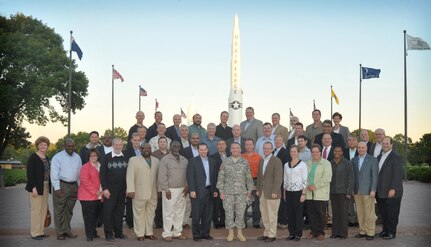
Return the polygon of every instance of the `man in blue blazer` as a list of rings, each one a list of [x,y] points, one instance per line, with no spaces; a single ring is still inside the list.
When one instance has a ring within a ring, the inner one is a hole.
[[[199,156],[190,159],[187,168],[187,181],[191,200],[192,212],[192,223],[193,241],[200,241],[203,239],[211,240],[213,239],[210,235],[210,230],[212,218],[214,197],[218,195],[215,191],[216,184],[215,181],[215,161],[208,157],[208,148],[206,144],[202,143],[198,145]]]
[[[378,172],[378,163],[376,158],[371,155],[367,154],[367,147],[365,142],[361,141],[358,145],[358,156],[351,160],[355,176],[354,197],[356,203],[359,226],[359,234],[355,235],[355,238],[361,238],[366,237],[367,240],[373,240],[375,233],[375,203],[374,203],[377,186]]]

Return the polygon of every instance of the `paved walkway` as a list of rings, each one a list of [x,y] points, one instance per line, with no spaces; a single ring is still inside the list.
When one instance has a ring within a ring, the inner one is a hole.
[[[53,225],[46,231],[51,237],[40,241],[32,240],[29,235],[30,217],[30,209],[28,196],[23,185],[13,187],[0,189],[0,246],[58,246],[60,243],[62,247],[82,245],[87,246],[120,246],[125,244],[132,246],[150,245],[155,247],[168,245],[179,246],[226,246],[260,246],[265,244],[255,239],[262,234],[262,229],[254,229],[248,228],[244,230],[244,234],[249,240],[245,243],[234,241],[230,243],[226,242],[225,238],[227,234],[226,230],[212,229],[211,234],[216,240],[197,243],[191,240],[182,241],[178,240],[168,243],[162,240],[155,241],[147,240],[138,243],[132,230],[125,227],[124,233],[130,237],[126,240],[117,240],[110,244],[102,238],[89,243],[85,241],[84,227],[81,210],[80,203],[76,204],[71,225],[74,233],[78,235],[78,239],[61,241],[56,240]],[[267,245],[274,246],[283,246],[287,244],[293,246],[348,246],[353,247],[367,245],[367,247],[378,246],[431,246],[431,216],[430,212],[431,192],[431,185],[417,182],[406,182],[404,186],[405,192],[402,200],[400,217],[397,236],[395,240],[389,241],[378,239],[371,241],[352,238],[357,232],[357,228],[353,227],[349,228],[349,239],[343,240],[326,238],[322,243],[316,240],[307,240],[303,239],[299,242],[288,242],[284,240],[288,234],[288,230],[279,230],[277,234],[278,240]],[[161,239],[161,229],[155,229],[155,235]],[[191,237],[190,230],[186,230],[184,235]],[[52,212],[52,196],[49,201]],[[102,229],[98,229],[99,234],[103,235]],[[330,228],[326,236],[330,236]],[[377,231],[382,230],[379,225]]]

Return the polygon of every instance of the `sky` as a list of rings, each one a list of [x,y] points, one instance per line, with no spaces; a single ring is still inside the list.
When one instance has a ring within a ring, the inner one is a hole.
[[[305,126],[312,122],[313,99],[322,113],[322,120],[330,119],[331,109],[330,85],[340,100],[340,105],[333,103],[333,112],[340,112],[343,116],[342,124],[354,130],[359,128],[359,63],[366,67],[381,69],[380,78],[362,80],[362,128],[373,129],[384,128],[389,136],[404,132],[404,82],[403,29],[411,36],[420,37],[431,45],[431,1],[422,0],[414,1],[264,1],[236,0],[200,1],[194,0],[118,1],[64,1],[44,0],[34,1],[0,0],[0,15],[9,16],[19,12],[38,19],[53,29],[63,38],[66,52],[70,49],[70,30],[84,54],[81,61],[73,54],[79,70],[84,72],[90,81],[84,109],[71,116],[71,132],[96,130],[102,132],[111,127],[111,73],[113,64],[126,81],[115,80],[115,126],[128,130],[136,121],[134,117],[138,107],[139,84],[148,92],[148,96],[141,98],[141,108],[146,115],[144,123],[148,128],[154,121],[155,101],[156,97],[166,125],[172,125],[172,116],[194,105],[203,118],[204,127],[211,122],[218,124],[220,112],[227,110],[230,85],[231,42],[235,14],[238,14],[241,44],[241,86],[243,90],[244,106],[254,106],[255,117],[265,122],[270,122],[272,113],[277,112],[281,114],[281,124],[289,126],[289,108]],[[427,109],[431,104],[431,51],[411,50],[407,57],[408,111],[408,136],[417,142],[423,134],[431,132],[431,111]],[[42,126],[27,123],[23,124],[32,135],[31,142],[41,135],[49,137],[54,142],[67,134],[67,128],[56,122]]]

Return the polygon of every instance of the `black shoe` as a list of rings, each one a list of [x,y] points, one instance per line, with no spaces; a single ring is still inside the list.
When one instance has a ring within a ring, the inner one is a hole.
[[[294,241],[300,241],[301,237],[299,236],[295,236],[293,240]]]
[[[57,235],[57,240],[65,240],[65,237],[62,233],[61,235]]]
[[[41,240],[44,238],[41,236],[34,236],[36,237],[32,237],[32,239],[37,240]]]
[[[193,240],[197,242],[201,242],[201,238],[199,237],[193,237]]]
[[[258,229],[262,228],[259,226],[261,225],[253,225],[253,228]]]
[[[106,241],[110,242],[114,242],[114,238],[111,236],[106,236]]]
[[[50,236],[48,234],[44,234],[42,235],[38,235],[43,238],[48,238]]]
[[[269,237],[265,239],[264,242],[274,242],[276,239],[276,237],[271,238]]]
[[[257,238],[257,240],[262,241],[266,240],[268,237],[266,236],[261,236]]]
[[[367,240],[373,240],[374,238],[374,236],[368,236],[367,234],[366,239]]]
[[[202,236],[201,239],[212,240],[213,240],[213,237],[209,235],[205,236]]]
[[[87,238],[86,240],[89,242],[93,241],[93,238]]]
[[[382,232],[375,234],[375,237],[383,237],[388,235],[386,232],[382,231]]]
[[[344,236],[338,236],[340,239],[345,240],[347,238]]]
[[[291,240],[295,239],[295,236],[290,236],[285,239],[287,240]]]
[[[63,236],[69,238],[77,238],[77,235],[70,233],[64,233]]]
[[[97,235],[94,235],[91,237],[97,239],[100,238],[100,236],[96,234]]]
[[[367,235],[363,234],[358,234],[353,237],[358,238],[362,238],[367,237]]]
[[[123,239],[127,239],[128,238],[125,234],[121,234],[119,235],[115,235],[114,238]]]
[[[335,239],[341,236],[337,235],[331,235],[330,237],[331,239]]]
[[[385,236],[383,236],[383,239],[386,240],[391,240],[396,238],[397,237],[393,234],[390,233]]]

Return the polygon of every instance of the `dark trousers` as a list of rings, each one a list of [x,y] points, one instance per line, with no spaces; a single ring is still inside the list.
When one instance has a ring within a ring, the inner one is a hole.
[[[163,223],[162,206],[162,201],[161,192],[158,192],[157,206],[155,212],[155,217],[154,219],[155,223],[155,227],[157,228],[161,228],[163,227]]]
[[[349,201],[348,216],[348,223],[357,224],[358,222],[356,209],[356,205],[353,196],[352,195]]]
[[[125,204],[125,198],[126,188],[123,186],[111,186],[111,188],[108,188],[111,194],[110,198],[108,199],[105,198],[103,210],[104,229],[105,237],[113,237],[113,231],[117,237],[123,234],[122,227],[123,223],[123,219]]]
[[[302,191],[287,191],[286,194],[287,219],[288,224],[288,228],[290,236],[296,236],[300,237],[302,236],[303,226],[303,218],[304,220],[303,213],[304,203],[300,203],[300,198],[302,194]]]
[[[202,195],[197,194],[197,198],[191,198],[192,216],[192,227],[193,237],[204,237],[209,235],[211,224],[213,209],[213,196],[210,189],[207,189],[202,192],[204,194]]]
[[[213,225],[216,227],[224,226],[225,224],[225,211],[223,207],[222,201],[220,198],[220,196],[218,192],[218,196],[214,198],[213,213]]]
[[[126,199],[126,223],[130,228],[134,226],[133,223],[133,212],[132,199],[128,197]]]
[[[99,216],[101,204],[101,200],[96,200],[92,201],[80,201],[81,205],[85,228],[86,238],[91,239],[96,236],[97,236],[96,225],[97,220]]]
[[[401,201],[401,198],[376,198],[379,211],[381,214],[383,222],[383,231],[387,233],[388,234],[392,234],[396,236],[396,233],[399,217]]]
[[[253,226],[260,226],[261,217],[260,206],[260,202],[259,198],[256,194],[256,190],[252,190],[252,196],[254,197],[254,201],[252,205],[252,214]]]
[[[78,187],[77,183],[67,183],[60,181],[60,188],[64,195],[62,197],[58,197],[53,193],[54,217],[55,227],[57,235],[61,235],[67,233],[71,233],[71,228],[70,224],[73,214],[73,209],[76,203],[77,197],[77,191]]]
[[[288,220],[287,203],[285,193],[285,189],[284,191],[283,186],[282,184],[281,193],[282,196],[281,196],[279,208],[278,213],[278,220],[277,220],[279,224],[286,225],[288,224]]]
[[[325,235],[326,217],[327,206],[328,202],[326,201],[311,200],[307,200],[306,202],[311,231],[312,236],[324,235],[323,236]]]
[[[342,236],[347,237],[348,235],[348,210],[350,202],[351,201],[347,198],[345,194],[330,194],[330,198],[332,207],[332,235],[338,236]]]

